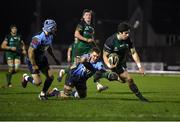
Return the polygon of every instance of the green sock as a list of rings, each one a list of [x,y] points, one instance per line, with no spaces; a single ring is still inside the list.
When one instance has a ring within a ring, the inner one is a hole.
[[[69,67],[64,69],[66,74],[67,73],[69,72],[69,71]]]

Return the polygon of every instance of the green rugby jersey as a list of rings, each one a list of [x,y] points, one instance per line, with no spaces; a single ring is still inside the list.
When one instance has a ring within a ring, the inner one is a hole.
[[[115,53],[119,55],[119,63],[123,63],[126,62],[126,58],[129,53],[130,53],[130,49],[134,48],[133,45],[132,41],[131,41],[129,37],[127,40],[118,40],[117,36],[117,32],[116,34],[114,34],[105,41],[107,42],[105,42],[103,50],[109,53],[109,54],[111,53]]]
[[[10,34],[8,34],[5,38],[6,41],[7,39],[7,46],[12,47],[16,47],[17,49],[22,48],[22,41],[21,43],[22,39],[21,35],[18,35],[18,34],[14,36]]]
[[[76,28],[76,31],[79,31],[82,36],[88,39],[92,38],[93,40],[94,38],[94,32],[95,34],[94,27],[91,25],[89,25],[83,21],[79,23]],[[75,41],[77,41],[76,50],[76,54],[80,56],[81,55],[87,53],[89,53],[92,48],[94,45],[94,43],[89,43],[82,40],[80,40],[77,38],[75,38]]]

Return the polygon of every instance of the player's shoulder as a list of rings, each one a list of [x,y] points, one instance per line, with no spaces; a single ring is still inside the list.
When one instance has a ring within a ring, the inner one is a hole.
[[[11,34],[7,34],[6,36],[5,34],[5,38],[9,39],[10,38],[13,36]]]
[[[19,38],[20,38],[21,41],[23,37],[21,34],[20,34],[15,35]]]
[[[90,53],[86,53],[88,54],[84,54],[80,57],[85,58],[87,59],[90,58]]]
[[[22,37],[22,35],[18,33],[15,35],[18,37]]]
[[[81,21],[77,24],[83,26],[85,25],[85,22],[83,21]]]
[[[113,42],[116,38],[116,33],[107,38],[106,42]]]
[[[32,37],[32,39],[41,40],[43,40],[41,39],[45,37],[45,34],[42,30],[41,32],[39,32]]]
[[[98,65],[103,65],[103,61],[100,59],[95,63]]]
[[[126,41],[129,45],[133,45],[133,42],[131,38],[129,37]]]
[[[116,35],[117,34],[114,34],[112,35],[106,39],[105,44],[106,45],[113,45],[114,40],[117,38]]]
[[[77,26],[79,28],[84,28],[85,26],[85,22],[84,21],[80,21]]]

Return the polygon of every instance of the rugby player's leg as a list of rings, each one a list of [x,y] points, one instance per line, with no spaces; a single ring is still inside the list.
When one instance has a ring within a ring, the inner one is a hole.
[[[76,89],[78,94],[79,98],[85,98],[87,96],[87,92],[86,79],[78,79],[78,81],[76,81],[75,86]]]
[[[130,89],[141,101],[148,102],[148,100],[142,96],[142,95],[137,86],[134,82],[133,80],[127,71],[125,70],[124,72],[120,74],[120,77],[122,81],[127,82]]]
[[[6,75],[7,82],[7,86],[10,87],[12,87],[11,81],[14,70],[14,60],[12,59],[8,59],[10,60],[7,60],[8,67],[8,71]]]
[[[79,79],[77,78],[72,76],[71,71],[72,70],[70,70],[67,75],[65,81],[65,83],[63,91],[60,92],[59,97],[64,98],[75,97],[75,92],[73,91],[74,85],[74,83]],[[77,97],[77,94],[76,95]]]
[[[65,83],[63,91],[60,92],[59,97],[63,98],[67,98],[71,97],[73,88],[72,84],[70,87],[70,85],[66,85]]]
[[[72,85],[71,80],[71,76],[70,78],[68,73],[65,81],[64,89],[61,91],[56,88],[55,88],[49,92],[48,92],[47,96],[49,97],[56,96],[60,98],[68,98],[72,96],[73,96],[73,95],[72,91],[74,86]]]
[[[76,77],[73,77],[71,73],[71,70],[70,69],[68,73],[67,74],[67,75],[65,79],[65,83],[64,88],[62,93],[61,91],[60,97],[65,98],[71,97],[72,95],[72,91],[74,87],[74,82],[76,81]]]
[[[19,70],[19,69],[21,62],[19,58],[17,60],[16,58],[14,62],[15,66],[14,64],[14,70],[13,74],[17,73]]]
[[[43,88],[40,94],[39,95],[39,99],[42,100],[47,100],[47,95],[48,93],[47,92],[52,83],[54,79],[54,77],[49,67],[50,66],[47,66],[45,67],[41,70],[42,72],[46,77],[43,87]]]
[[[22,85],[24,89],[26,87],[28,82],[29,82],[36,86],[39,86],[42,82],[41,78],[39,73],[34,73],[33,72],[32,77],[25,73],[24,75],[23,73]]]
[[[51,97],[56,96],[58,97],[60,93],[60,89],[59,91],[58,88],[54,87],[56,88],[51,89],[53,90],[48,90],[47,95],[47,97]]]
[[[28,82],[32,83],[34,85],[39,86],[42,82],[41,77],[40,79],[40,75],[39,72],[40,74],[39,70],[33,70],[32,65],[29,60],[30,59],[26,59],[26,62],[28,66],[29,71],[31,72],[32,76],[29,76],[29,75],[25,73],[24,75],[23,73],[23,78],[21,83],[22,83],[23,88],[25,88],[26,87]]]
[[[104,86],[101,84],[99,82],[101,78],[107,78],[107,73],[103,71],[96,71],[94,75],[93,74],[94,82],[95,84],[96,82],[97,91],[100,92],[108,89],[108,86]]]

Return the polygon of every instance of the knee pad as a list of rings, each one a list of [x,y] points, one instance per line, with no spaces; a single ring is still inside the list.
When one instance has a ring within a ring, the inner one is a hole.
[[[40,86],[42,83],[43,82],[39,82],[34,84],[37,86]]]

